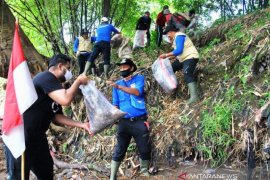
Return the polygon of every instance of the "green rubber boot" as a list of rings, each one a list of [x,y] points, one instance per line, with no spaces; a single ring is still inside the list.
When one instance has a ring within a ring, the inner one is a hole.
[[[149,171],[148,173],[149,160],[141,160],[140,158],[140,173],[144,176],[150,176]]]
[[[111,164],[111,171],[110,180],[117,180],[117,173],[121,162],[113,161],[112,159]]]
[[[108,79],[108,76],[110,65],[104,65],[104,74],[106,79]]]
[[[85,65],[85,68],[83,73],[81,74],[86,75],[87,75],[87,73],[90,67],[91,64],[88,60]]]
[[[191,104],[197,102],[199,100],[198,91],[197,84],[196,82],[192,82],[187,84],[188,86],[188,88],[190,92],[190,98],[187,103],[187,104]]]

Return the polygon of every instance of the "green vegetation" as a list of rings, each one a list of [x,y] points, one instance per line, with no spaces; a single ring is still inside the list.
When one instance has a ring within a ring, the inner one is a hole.
[[[210,164],[214,167],[224,162],[228,157],[228,151],[230,147],[236,140],[231,136],[231,125],[232,125],[231,121],[233,116],[235,112],[239,111],[242,107],[241,103],[240,103],[239,99],[235,98],[235,90],[233,86],[225,93],[223,102],[218,102],[212,105],[212,110],[206,110],[202,112],[201,123],[202,136],[202,140],[197,147],[199,151],[202,151],[206,157],[208,159],[212,160]]]

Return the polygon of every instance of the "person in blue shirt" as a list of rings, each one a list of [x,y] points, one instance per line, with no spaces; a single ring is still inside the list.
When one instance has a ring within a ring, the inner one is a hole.
[[[78,60],[79,68],[79,74],[82,74],[84,70],[86,61],[89,61],[90,59],[91,54],[92,50],[92,43],[95,42],[96,38],[97,37],[93,37],[89,38],[88,33],[89,35],[89,31],[85,29],[84,28],[81,32],[81,36],[76,38],[73,49],[76,54],[77,60]]]
[[[110,65],[110,57],[111,45],[110,47],[111,36],[113,32],[119,34],[121,33],[113,26],[114,25],[109,24],[108,19],[107,17],[103,17],[101,20],[101,24],[98,27],[96,31],[97,33],[96,42],[94,46],[93,52],[91,55],[90,60],[91,61],[86,63],[86,66],[83,73],[86,74],[87,74],[89,67],[91,67],[92,74],[95,75],[95,64],[94,62],[95,60],[101,52],[103,54],[104,66],[104,73],[106,78],[108,78],[108,73]]]
[[[184,31],[184,29],[178,29],[175,25],[171,24],[165,28],[164,34],[167,34],[168,37],[173,46],[171,46],[175,49],[171,52],[165,54],[161,54],[158,58],[165,59],[163,58],[177,57],[177,60],[172,63],[172,67],[174,72],[181,70],[183,71],[184,75],[184,79],[188,86],[188,88],[190,92],[190,98],[187,103],[187,104],[191,104],[197,102],[199,99],[199,91],[197,85],[195,73],[194,73],[196,69],[198,61],[199,61],[199,54],[196,48],[191,40],[185,33],[180,31]]]
[[[149,125],[147,121],[148,117],[148,114],[146,109],[144,93],[144,76],[137,74],[133,75],[137,68],[133,61],[129,59],[123,59],[120,63],[116,64],[120,66],[120,74],[124,78],[116,82],[108,81],[109,85],[113,86],[112,103],[114,105],[127,114],[123,118],[119,120],[117,134],[117,142],[112,156],[110,180],[115,180],[116,178],[117,172],[121,162],[124,158],[131,139],[133,137],[138,147],[140,159],[140,166],[142,175],[149,176],[148,169],[151,151],[149,135]]]

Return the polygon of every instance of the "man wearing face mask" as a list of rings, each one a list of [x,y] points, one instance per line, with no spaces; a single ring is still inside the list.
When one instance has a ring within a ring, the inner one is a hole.
[[[123,118],[119,120],[117,134],[117,143],[115,147],[114,152],[112,156],[110,180],[116,180],[117,172],[121,162],[124,158],[131,139],[133,137],[138,147],[140,159],[140,173],[145,176],[149,176],[148,169],[151,151],[149,135],[149,125],[147,121],[148,115],[146,108],[144,94],[144,76],[138,74],[133,76],[133,72],[135,72],[137,68],[133,61],[129,59],[123,59],[120,63],[116,64],[120,66],[120,73],[123,78],[115,83],[111,81],[107,81],[113,88],[113,104],[121,110],[127,113]]]
[[[74,97],[80,85],[86,84],[88,80],[85,75],[79,75],[70,88],[66,89],[63,88],[62,83],[71,79],[72,78],[72,74],[70,70],[70,58],[62,53],[57,55],[53,56],[49,63],[49,68],[48,70],[37,74],[33,79],[33,83],[38,94],[38,98],[34,104],[23,114],[25,139],[26,148],[25,155],[25,179],[29,179],[29,173],[31,169],[39,180],[40,179],[53,180],[53,161],[50,152],[46,136],[46,132],[48,129],[51,121],[55,123],[74,127],[78,127],[87,130],[90,134],[89,123],[87,122],[83,123],[78,121],[75,121],[70,118],[63,115],[61,105],[66,106],[70,104]]]

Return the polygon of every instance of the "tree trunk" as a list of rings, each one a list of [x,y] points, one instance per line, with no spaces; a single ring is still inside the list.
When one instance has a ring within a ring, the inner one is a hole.
[[[0,54],[0,76],[6,78],[8,73],[8,67],[12,50],[13,39],[14,35],[15,23],[15,19],[13,15],[8,6],[4,0],[0,0]],[[19,33],[24,53],[28,63],[31,74],[35,74],[46,69],[47,67],[47,61],[46,63],[47,58],[38,53],[37,51],[26,35],[24,33],[22,29],[20,27],[19,32]]]
[[[105,17],[109,17],[110,13],[110,0],[103,0],[103,3],[102,8],[103,6],[102,11],[102,15]]]

